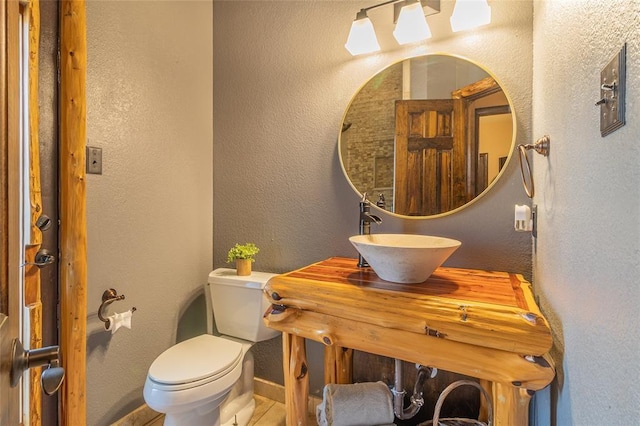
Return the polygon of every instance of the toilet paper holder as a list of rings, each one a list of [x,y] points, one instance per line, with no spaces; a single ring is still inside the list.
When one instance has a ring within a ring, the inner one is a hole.
[[[107,306],[116,301],[122,300],[126,299],[124,295],[118,295],[116,290],[112,288],[109,289],[104,291],[102,298],[102,302],[98,310],[98,317],[101,321],[105,323],[105,327],[109,329],[110,323],[109,318],[104,318],[103,311]],[[132,307],[131,310],[132,313],[136,311],[136,307]]]

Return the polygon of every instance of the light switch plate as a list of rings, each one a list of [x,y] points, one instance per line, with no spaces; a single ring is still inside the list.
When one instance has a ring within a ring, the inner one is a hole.
[[[102,174],[102,148],[92,147],[86,146],[86,172],[89,174]]]
[[[622,48],[610,61],[601,72],[600,87],[601,100],[596,104],[600,105],[600,126],[601,136],[603,137],[622,127],[625,123],[625,105],[626,83],[626,42]]]

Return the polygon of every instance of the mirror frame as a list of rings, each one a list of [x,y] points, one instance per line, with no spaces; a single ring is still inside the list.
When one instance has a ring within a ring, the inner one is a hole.
[[[472,199],[464,204],[448,211],[432,215],[424,216],[412,216],[399,214],[376,206],[375,201],[371,201],[371,206],[379,211],[399,218],[408,219],[434,219],[444,217],[458,212],[472,205],[478,200],[484,197],[504,175],[513,157],[517,138],[517,120],[513,102],[509,93],[499,79],[489,70],[484,66],[475,61],[463,56],[444,52],[434,52],[425,54],[405,57],[389,64],[379,70],[373,74],[363,83],[359,87],[352,96],[343,113],[338,132],[338,155],[343,174],[351,187],[360,198],[364,196],[354,185],[348,174],[343,160],[342,151],[343,147],[342,136],[344,129],[346,117],[354,101],[363,88],[380,73],[395,65],[410,59],[432,56],[445,56],[465,61],[481,69],[497,83],[507,100],[511,115],[512,125],[512,137],[508,155],[506,160],[496,176],[488,185],[484,190]]]

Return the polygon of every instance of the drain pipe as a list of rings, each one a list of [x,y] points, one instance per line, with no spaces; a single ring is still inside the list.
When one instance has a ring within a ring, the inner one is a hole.
[[[403,388],[402,360],[395,359],[395,367],[394,388],[392,389],[393,399],[394,413],[396,417],[402,420],[411,418],[415,416],[423,405],[424,401],[422,395],[422,388],[427,377],[434,378],[437,373],[437,369],[416,364],[416,368],[418,371],[413,393],[410,399],[410,405],[404,408],[404,396],[406,393]]]

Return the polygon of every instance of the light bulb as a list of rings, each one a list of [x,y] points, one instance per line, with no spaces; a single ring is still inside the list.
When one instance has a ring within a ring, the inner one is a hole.
[[[398,43],[402,45],[427,39],[431,37],[431,32],[427,23],[423,9],[420,1],[416,0],[415,2],[409,2],[401,9],[395,29],[393,33]]]
[[[486,0],[456,0],[453,13],[450,19],[451,26],[453,32],[463,31],[491,23],[491,9]]]
[[[353,21],[349,35],[345,47],[352,55],[356,55],[370,53],[381,50],[371,21],[364,10],[361,10],[357,15],[355,20]]]

